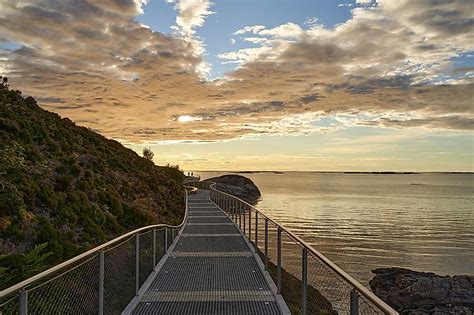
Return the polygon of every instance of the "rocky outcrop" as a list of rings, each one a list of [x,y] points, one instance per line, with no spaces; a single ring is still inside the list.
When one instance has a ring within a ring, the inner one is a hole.
[[[231,194],[252,204],[255,204],[261,196],[261,194],[257,186],[249,178],[239,175],[225,175],[217,177],[206,179],[206,181],[212,181],[217,183],[216,188],[221,191]]]
[[[380,268],[372,271],[375,275],[369,284],[373,292],[379,297],[395,309],[402,314],[461,314],[470,315],[474,314],[474,276],[461,275],[459,276],[441,276],[433,273],[419,272],[402,268]]]

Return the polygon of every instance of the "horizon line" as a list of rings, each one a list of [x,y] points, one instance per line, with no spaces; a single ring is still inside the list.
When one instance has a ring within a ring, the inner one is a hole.
[[[385,173],[402,174],[428,173],[451,174],[474,174],[474,171],[388,171],[390,170],[382,171],[354,171],[350,170],[338,171],[331,171],[309,170],[193,170],[189,172],[216,172],[239,173],[247,173],[266,172],[270,173],[275,172],[283,173],[294,172],[320,173]]]

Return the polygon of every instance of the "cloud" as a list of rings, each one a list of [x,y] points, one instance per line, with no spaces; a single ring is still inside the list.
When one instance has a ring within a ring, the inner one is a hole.
[[[210,1],[185,1],[173,2],[178,11],[177,34],[169,36],[151,30],[135,21],[135,17],[141,12],[144,1],[114,0],[95,2],[83,0],[57,0],[25,1],[8,0],[1,3],[0,18],[0,40],[21,44],[20,49],[0,51],[0,69],[11,78],[12,86],[38,98],[42,106],[68,117],[107,136],[129,142],[184,141],[222,141],[255,134],[305,134],[330,132],[346,126],[360,125],[390,128],[410,128],[472,130],[474,81],[470,67],[454,73],[451,60],[474,51],[472,36],[472,14],[467,1],[396,1],[378,0],[374,6],[361,6],[353,9],[351,19],[333,28],[325,28],[317,22],[302,26],[289,22],[271,29],[259,24],[244,27],[234,32],[244,41],[251,42],[253,47],[224,52],[217,56],[225,63],[236,63],[237,69],[219,80],[207,81],[201,77],[207,66],[202,60],[203,46],[195,31],[212,12]],[[324,117],[340,117],[344,115],[357,118],[341,119],[337,126],[325,126],[318,123]]]
[[[418,118],[418,119],[395,120],[393,119],[384,118],[374,121],[370,121],[362,122],[361,124],[376,126],[401,128],[412,127],[420,127],[431,128],[444,129],[465,130],[469,131],[474,130],[474,117],[467,117],[457,115],[453,116],[431,117]]]
[[[166,0],[170,3],[175,3],[175,9],[180,12],[176,19],[177,29],[180,33],[186,37],[192,37],[195,33],[195,28],[203,26],[205,21],[206,17],[214,13],[210,8],[212,6],[212,2],[208,0]]]
[[[323,25],[321,19],[318,17],[312,17],[305,20],[304,25],[306,25],[310,27],[320,26],[321,28]],[[340,6],[339,4],[338,6]]]
[[[215,13],[209,9],[214,4],[208,0],[167,0],[168,3],[175,3],[174,9],[180,12],[176,18],[176,25],[171,27],[179,36],[190,44],[192,48],[192,53],[197,57],[202,56],[205,52],[205,47],[201,39],[195,35],[196,31],[196,28],[203,26],[206,18]],[[203,78],[210,73],[211,67],[208,63],[201,61],[196,67],[196,70]]]
[[[364,5],[371,4],[375,1],[373,0],[356,0],[356,4]]]
[[[241,29],[237,30],[234,34],[235,35],[241,35],[247,33],[252,33],[256,34],[260,31],[265,29],[265,26],[261,25],[255,25],[251,26],[247,26]]]
[[[265,29],[258,32],[259,35],[267,35],[275,37],[286,38],[295,38],[299,37],[303,35],[303,31],[301,27],[299,25],[292,23],[287,23],[271,29]]]
[[[259,37],[245,37],[244,40],[245,41],[257,44],[259,44],[265,43],[269,40],[267,38]]]

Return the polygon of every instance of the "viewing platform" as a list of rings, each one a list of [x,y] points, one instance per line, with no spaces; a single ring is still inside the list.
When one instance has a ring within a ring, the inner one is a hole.
[[[182,223],[176,226],[166,225],[153,225],[134,230],[0,292],[0,314],[232,314],[398,314],[394,310],[308,244],[251,205],[240,199],[217,190],[212,182],[193,182],[188,184],[201,189],[187,187],[185,216]]]

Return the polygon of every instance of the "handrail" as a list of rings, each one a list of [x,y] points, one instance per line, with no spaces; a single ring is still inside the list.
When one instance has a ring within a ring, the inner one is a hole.
[[[314,255],[338,275],[346,281],[361,294],[371,302],[381,309],[380,310],[386,314],[395,315],[399,313],[397,312],[367,288],[361,284],[351,276],[344,271],[312,246],[276,221],[271,218],[266,214],[249,203],[237,197],[217,189],[217,183],[210,181],[202,181],[210,184],[209,189],[234,199],[244,204],[274,224],[283,231],[299,245]]]
[[[44,271],[20,282],[10,287],[0,291],[0,300],[23,289],[40,280],[46,278],[67,267],[72,266],[84,259],[98,253],[102,250],[107,248],[129,237],[137,234],[143,231],[159,228],[180,228],[185,224],[188,216],[188,189],[195,192],[196,188],[191,186],[184,186],[185,190],[185,214],[183,220],[179,225],[157,224],[147,226],[136,229],[113,239],[103,244],[93,248],[68,260],[63,262]]]

